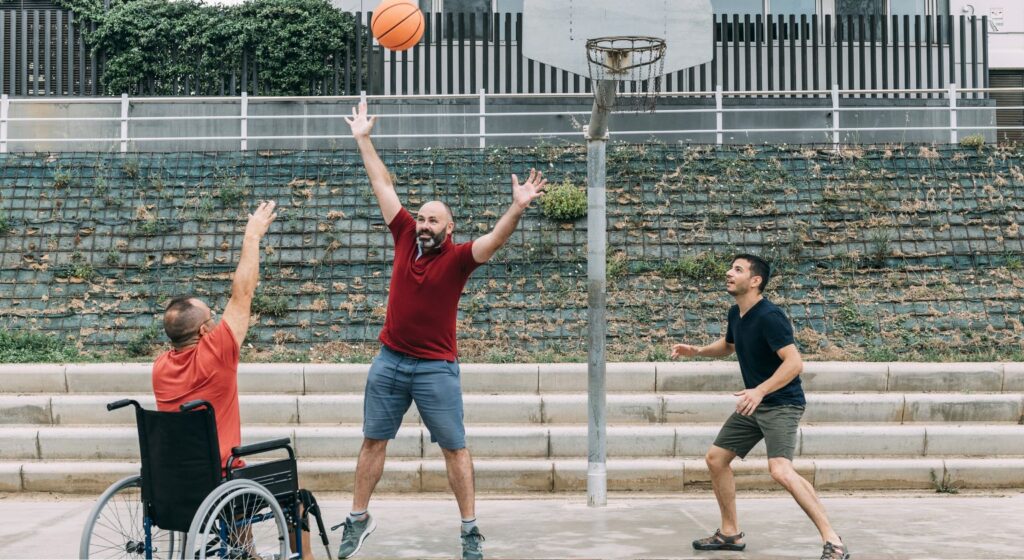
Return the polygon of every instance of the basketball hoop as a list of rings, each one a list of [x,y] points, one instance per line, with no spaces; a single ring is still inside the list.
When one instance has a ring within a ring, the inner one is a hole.
[[[646,36],[613,36],[586,40],[586,47],[590,78],[595,81],[625,81],[631,83],[632,91],[624,91],[622,96],[630,99],[634,111],[653,111],[660,91],[666,45],[665,39]],[[601,106],[608,110],[614,108]]]

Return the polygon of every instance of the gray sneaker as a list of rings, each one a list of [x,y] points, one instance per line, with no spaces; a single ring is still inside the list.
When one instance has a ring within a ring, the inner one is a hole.
[[[344,528],[341,543],[337,554],[338,559],[344,559],[352,557],[358,552],[364,541],[375,529],[376,525],[375,521],[369,513],[366,518],[360,521],[353,521],[347,518],[343,524]]]
[[[483,560],[482,542],[486,539],[475,525],[468,533],[462,533],[461,537],[462,547],[462,560]]]

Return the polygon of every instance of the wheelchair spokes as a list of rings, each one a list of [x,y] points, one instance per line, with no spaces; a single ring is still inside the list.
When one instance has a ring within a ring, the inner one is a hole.
[[[129,477],[110,487],[95,505],[87,522],[80,549],[80,558],[170,559],[181,552],[180,534],[149,526],[150,540],[150,550],[147,555],[146,544],[147,523],[144,514],[141,498],[140,477]]]

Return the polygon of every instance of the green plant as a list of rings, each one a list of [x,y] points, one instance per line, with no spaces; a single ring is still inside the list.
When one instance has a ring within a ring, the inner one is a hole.
[[[67,344],[55,336],[24,330],[18,330],[2,329],[0,333],[0,363],[70,362],[78,360],[79,356],[77,348]]]
[[[573,221],[587,215],[587,196],[585,191],[567,180],[550,188],[541,198],[541,206],[542,214],[550,219],[562,221]]]
[[[69,263],[58,267],[54,271],[54,275],[59,278],[75,278],[87,281],[91,281],[98,275],[91,265],[86,261],[80,252],[76,252],[71,255]]]
[[[121,253],[116,250],[112,250],[107,253],[105,257],[105,261],[108,266],[116,266],[120,263],[121,257]]]
[[[291,303],[286,295],[272,295],[264,293],[259,293],[253,298],[251,308],[253,313],[275,317],[285,316],[289,311],[291,307]]]
[[[153,236],[160,232],[161,228],[159,219],[155,217],[150,217],[137,224],[135,230],[137,235],[146,236]]]
[[[58,165],[53,175],[53,187],[56,189],[64,189],[70,187],[72,183],[73,177],[70,171],[67,169]]]
[[[728,269],[729,263],[725,262],[728,258],[711,252],[699,254],[695,256],[687,256],[663,264],[660,270],[663,276],[675,276],[680,275],[695,280],[706,280],[723,279]]]
[[[223,205],[227,207],[234,207],[248,197],[249,191],[248,178],[244,175],[240,177],[229,177],[225,178],[223,183],[218,190],[217,195]]]
[[[7,216],[6,212],[0,211],[0,235],[5,235],[13,229]]]
[[[959,494],[959,488],[949,483],[945,478],[940,481],[933,470],[930,473],[930,477],[935,488],[936,493],[955,494]]]
[[[148,327],[138,333],[130,340],[125,344],[124,349],[127,354],[132,357],[142,357],[150,355],[153,347],[156,343],[161,329],[157,323],[153,323]]]
[[[135,159],[131,159],[123,162],[122,167],[122,171],[125,177],[129,179],[135,179],[139,177],[139,164]]]
[[[972,148],[980,150],[985,146],[985,138],[983,134],[975,134],[963,137],[959,143],[961,147],[968,148]]]
[[[628,263],[625,253],[619,252],[607,260],[606,267],[606,278],[609,280],[614,280],[623,277],[628,271]]]

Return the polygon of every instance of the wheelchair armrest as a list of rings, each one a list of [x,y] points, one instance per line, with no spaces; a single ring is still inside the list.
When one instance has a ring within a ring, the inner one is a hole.
[[[261,453],[278,449],[287,449],[290,457],[294,460],[294,453],[291,447],[291,438],[281,438],[247,445],[233,447],[231,453],[234,458]]]
[[[136,401],[132,399],[122,399],[108,404],[107,403],[106,407],[108,411],[112,411],[130,405],[134,405],[138,410],[141,405]]]
[[[208,402],[204,400],[198,399],[183,404],[178,408],[182,412],[188,412],[194,409],[201,407],[205,407],[211,411],[213,411],[212,405]]]

